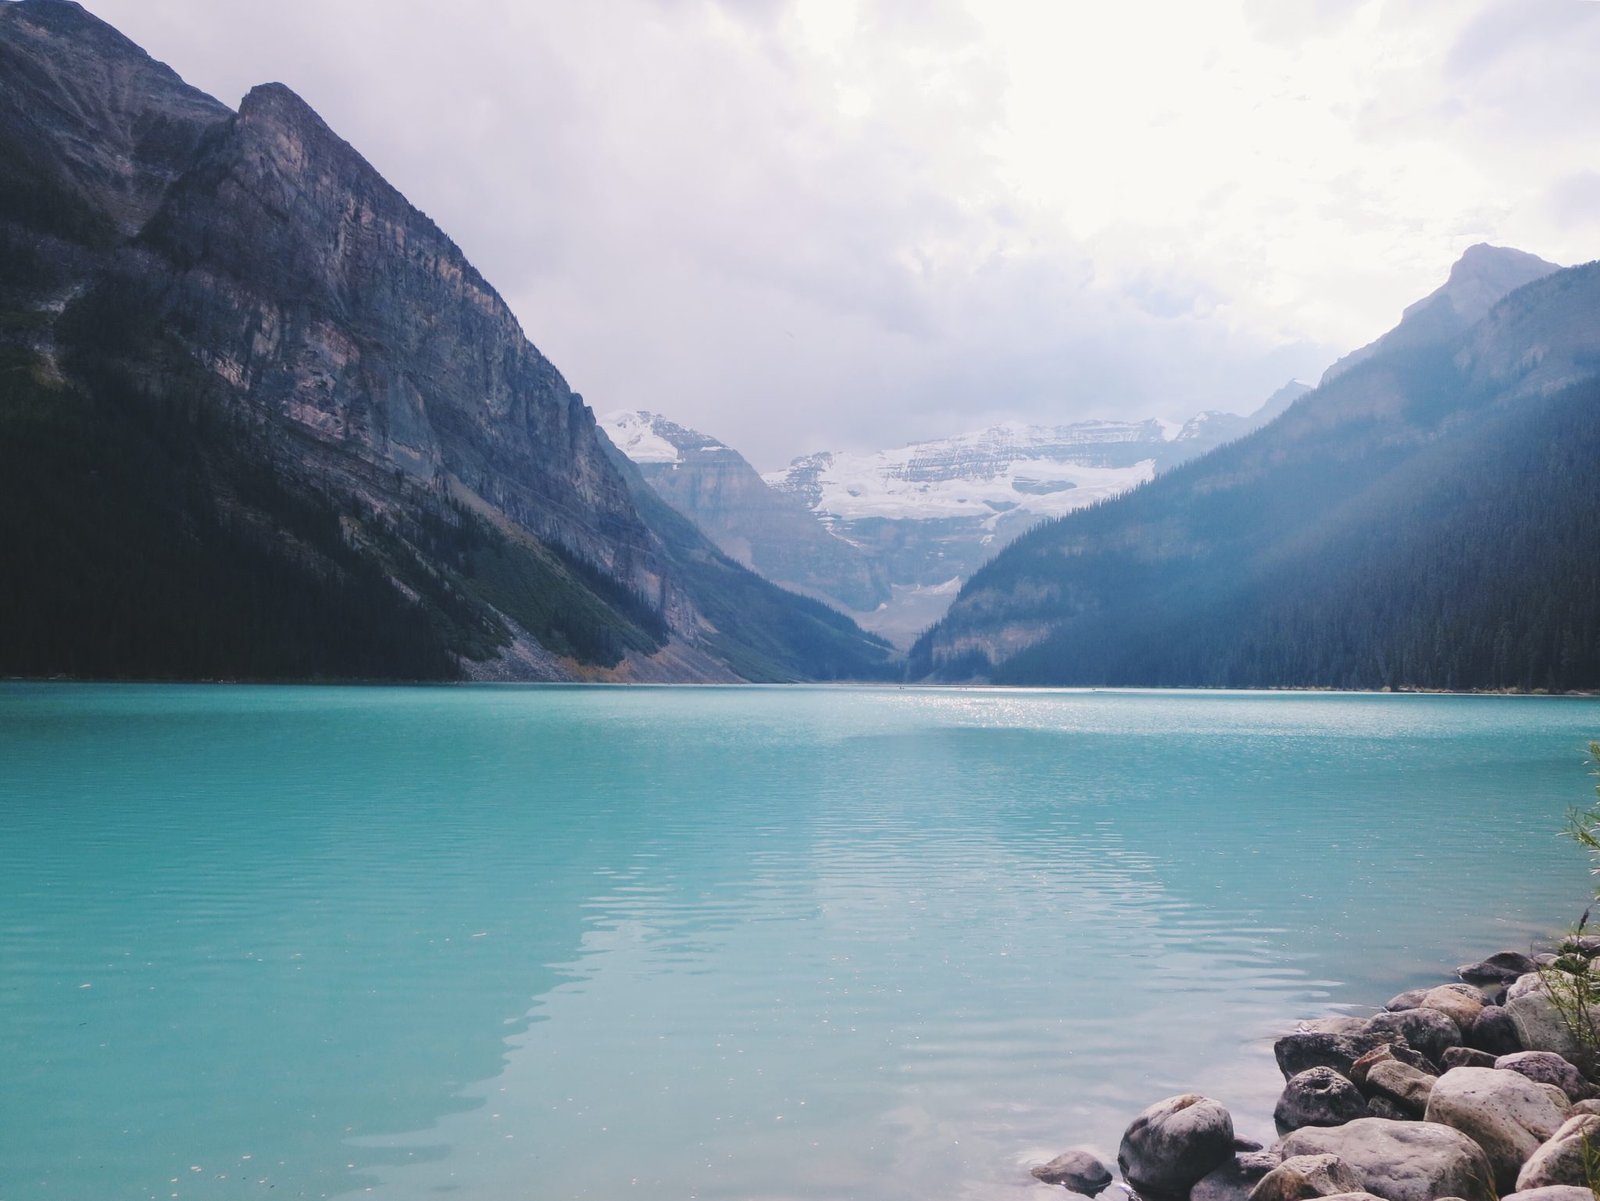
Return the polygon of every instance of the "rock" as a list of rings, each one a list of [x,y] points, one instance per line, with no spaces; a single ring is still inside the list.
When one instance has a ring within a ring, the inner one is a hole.
[[[1118,1165],[1124,1177],[1138,1191],[1179,1197],[1233,1155],[1233,1125],[1230,1113],[1215,1100],[1193,1093],[1165,1099],[1145,1109],[1126,1130],[1119,1146]]]
[[[1113,1178],[1108,1168],[1096,1156],[1084,1151],[1068,1151],[1045,1164],[1031,1169],[1031,1175],[1045,1183],[1062,1185],[1073,1192],[1093,1197],[1110,1185]]]
[[[1408,1108],[1383,1095],[1376,1095],[1367,1099],[1371,1116],[1399,1121],[1417,1121],[1417,1114]]]
[[[1371,1193],[1360,1191],[1336,1194],[1328,1197],[1323,1201],[1384,1201]],[[1441,1201],[1452,1201],[1452,1199],[1441,1199]]]
[[[1245,1201],[1256,1183],[1282,1161],[1276,1153],[1258,1150],[1237,1153],[1194,1185],[1189,1194],[1189,1201]]]
[[[1506,984],[1525,974],[1533,971],[1535,967],[1534,961],[1527,955],[1513,950],[1497,953],[1480,962],[1461,966],[1455,970],[1462,980],[1472,984]]]
[[[1502,1193],[1514,1191],[1521,1166],[1565,1122],[1570,1103],[1558,1103],[1546,1087],[1515,1072],[1492,1068],[1461,1067],[1447,1072],[1435,1081],[1425,1110],[1425,1121],[1453,1127],[1472,1138],[1485,1151],[1493,1168],[1496,1187]]]
[[[1295,1032],[1279,1038],[1274,1045],[1274,1052],[1278,1065],[1286,1080],[1313,1067],[1329,1067],[1347,1077],[1354,1062],[1367,1052],[1396,1039],[1393,1034],[1375,1035],[1364,1029],[1349,1035],[1324,1032]]]
[[[1264,1149],[1263,1144],[1255,1140],[1236,1136],[1233,1142],[1234,1152],[1239,1153],[1259,1152]]]
[[[1256,1185],[1249,1196],[1249,1201],[1299,1201],[1363,1190],[1365,1181],[1361,1174],[1332,1153],[1290,1157],[1267,1173]]]
[[[1497,1056],[1514,1053],[1523,1049],[1523,1043],[1514,1019],[1510,1011],[1499,1006],[1488,1006],[1479,1014],[1465,1034],[1466,1046]]]
[[[1600,1116],[1582,1113],[1568,1118],[1552,1137],[1536,1150],[1519,1172],[1516,1183],[1516,1191],[1525,1191],[1557,1185],[1587,1187],[1587,1161],[1592,1161],[1596,1148],[1600,1148]]]
[[[1398,1011],[1416,1008],[1420,1006],[1428,990],[1423,988],[1415,988],[1404,991],[1390,999],[1383,1007],[1385,1011]]]
[[[1592,1099],[1585,1099],[1574,1103],[1569,1116],[1580,1114],[1592,1114],[1600,1116],[1600,1100]]]
[[[1595,1201],[1594,1194],[1588,1187],[1555,1185],[1531,1189],[1510,1194],[1504,1197],[1501,1201]]]
[[[1299,1022],[1295,1032],[1334,1034],[1359,1034],[1365,1030],[1368,1019],[1344,1015],[1340,1015],[1316,1019],[1310,1019]]]
[[[1285,1157],[1307,1154],[1335,1154],[1364,1175],[1366,1190],[1390,1201],[1427,1201],[1453,1194],[1467,1201],[1493,1201],[1491,1186],[1493,1171],[1483,1151],[1470,1138],[1449,1126],[1366,1117],[1339,1127],[1304,1127],[1281,1140]]]
[[[1274,1111],[1274,1121],[1281,1134],[1307,1125],[1332,1126],[1370,1115],[1366,1102],[1361,1093],[1351,1081],[1328,1067],[1316,1067],[1297,1074],[1288,1081]]]
[[[1367,1073],[1374,1064],[1381,1061],[1398,1061],[1414,1067],[1428,1075],[1436,1075],[1438,1071],[1421,1055],[1402,1043],[1386,1043],[1363,1055],[1352,1064],[1349,1079],[1364,1091]]]
[[[1441,1058],[1441,1066],[1448,1070],[1466,1066],[1492,1068],[1497,1067],[1497,1057],[1485,1051],[1463,1046],[1450,1048],[1446,1050]]]
[[[1600,936],[1588,935],[1571,935],[1564,939],[1558,949],[1561,954],[1575,954],[1588,958],[1593,958],[1600,953]]]
[[[1431,1091],[1436,1081],[1435,1077],[1401,1061],[1391,1059],[1376,1062],[1368,1070],[1365,1090],[1370,1097],[1383,1097],[1390,1101],[1408,1118],[1420,1118],[1425,1111]]]
[[[1459,1031],[1464,1035],[1485,1008],[1483,994],[1477,989],[1465,984],[1447,984],[1428,990],[1419,1007],[1440,1012],[1454,1021]]]
[[[1531,1080],[1553,1085],[1561,1090],[1571,1102],[1594,1097],[1594,1089],[1570,1061],[1552,1052],[1536,1051],[1525,1051],[1500,1056],[1493,1064],[1494,1068],[1518,1072]]]
[[[1429,1008],[1419,1008],[1410,1010],[1380,1013],[1368,1021],[1367,1034],[1390,1042],[1397,1036],[1412,1048],[1420,1052],[1434,1063],[1438,1063],[1443,1051],[1462,1042],[1461,1030],[1454,1020],[1439,1011]]]
[[[1524,1049],[1554,1052],[1573,1062],[1583,1062],[1586,1058],[1584,1043],[1575,1034],[1555,1002],[1551,1000],[1547,983],[1540,973],[1521,976],[1508,990],[1505,1008],[1513,1021]],[[1573,1020],[1586,1021],[1594,1034],[1588,1041],[1592,1044],[1600,1036],[1600,1008],[1591,1004],[1580,1018],[1573,1004]],[[1564,981],[1568,974],[1551,969],[1545,969],[1559,988],[1566,988]]]

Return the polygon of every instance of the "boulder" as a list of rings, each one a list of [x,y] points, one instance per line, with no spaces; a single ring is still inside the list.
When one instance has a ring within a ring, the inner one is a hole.
[[[1365,1029],[1368,1019],[1344,1015],[1340,1015],[1314,1019],[1300,1021],[1296,1028],[1296,1032],[1339,1034],[1359,1034]]]
[[[1383,1060],[1372,1065],[1367,1072],[1365,1091],[1371,1100],[1381,1097],[1389,1101],[1408,1118],[1421,1118],[1426,1108],[1436,1078],[1398,1060]]]
[[[1402,1043],[1386,1043],[1363,1055],[1354,1062],[1348,1075],[1352,1082],[1365,1091],[1367,1074],[1372,1066],[1381,1061],[1398,1061],[1414,1067],[1428,1075],[1437,1075],[1436,1071],[1422,1055]]]
[[[1316,1067],[1297,1074],[1288,1081],[1274,1111],[1274,1120],[1280,1134],[1307,1125],[1332,1126],[1370,1115],[1366,1102],[1361,1093],[1351,1081],[1328,1067]]]
[[[1417,1113],[1385,1096],[1376,1095],[1367,1099],[1371,1116],[1399,1121],[1417,1121]]]
[[[1031,1175],[1045,1183],[1061,1185],[1073,1192],[1093,1197],[1110,1185],[1113,1178],[1108,1168],[1094,1155],[1082,1150],[1066,1152],[1047,1163],[1031,1169]]]
[[[1492,1064],[1497,1069],[1515,1071],[1531,1080],[1553,1085],[1561,1090],[1572,1102],[1594,1097],[1594,1089],[1571,1062],[1555,1053],[1542,1051],[1525,1051],[1501,1056]]]
[[[1524,1049],[1554,1052],[1573,1062],[1585,1062],[1585,1040],[1592,1046],[1600,1037],[1600,1005],[1581,1006],[1575,999],[1563,999],[1561,1008],[1551,1000],[1548,985],[1540,972],[1521,976],[1508,990],[1505,1008],[1514,1023]],[[1566,1009],[1573,1022],[1586,1022],[1593,1033],[1582,1040],[1575,1033],[1562,1009]],[[1569,974],[1553,969],[1545,969],[1558,988],[1567,991]]]
[[[1478,989],[1466,984],[1447,984],[1428,990],[1418,1008],[1430,1009],[1444,1014],[1455,1022],[1459,1032],[1464,1034],[1486,1007],[1483,995]]]
[[[1329,1153],[1290,1157],[1267,1173],[1256,1185],[1249,1196],[1249,1201],[1299,1201],[1363,1190],[1365,1181],[1361,1174],[1338,1157]]]
[[[1473,1139],[1486,1153],[1493,1169],[1496,1187],[1501,1194],[1515,1190],[1519,1171],[1532,1154],[1564,1124],[1569,1103],[1558,1104],[1548,1088],[1515,1072],[1492,1068],[1462,1067],[1445,1073],[1434,1082],[1425,1113],[1425,1121],[1455,1128]]]
[[[1274,1054],[1285,1081],[1312,1067],[1329,1067],[1347,1077],[1354,1062],[1367,1052],[1397,1039],[1392,1035],[1375,1035],[1364,1030],[1347,1034],[1310,1031],[1297,1031],[1279,1038],[1274,1045]]]
[[[1509,983],[1520,976],[1533,971],[1535,967],[1534,961],[1527,955],[1516,951],[1498,952],[1477,963],[1460,966],[1455,970],[1462,980],[1472,984],[1496,985]]]
[[[1185,1195],[1194,1184],[1232,1157],[1234,1136],[1231,1114],[1218,1102],[1198,1094],[1186,1094],[1161,1100],[1143,1111],[1125,1131],[1118,1152],[1118,1165],[1124,1177],[1138,1192],[1172,1196]]]
[[[1552,1137],[1536,1150],[1523,1166],[1517,1177],[1516,1191],[1525,1191],[1557,1185],[1588,1188],[1588,1170],[1600,1146],[1600,1116],[1582,1113],[1568,1118]]]
[[[1450,1048],[1446,1050],[1441,1058],[1441,1065],[1446,1071],[1460,1067],[1476,1067],[1493,1068],[1497,1066],[1497,1057],[1485,1051],[1463,1046]]]
[[[1258,1150],[1237,1153],[1194,1185],[1189,1194],[1189,1201],[1246,1201],[1255,1184],[1282,1161],[1276,1153]]]
[[[1368,1021],[1366,1035],[1388,1041],[1400,1038],[1410,1047],[1420,1052],[1436,1065],[1443,1051],[1462,1042],[1461,1030],[1454,1020],[1437,1010],[1428,1007],[1409,1010],[1379,1013]]]
[[[1398,1011],[1416,1008],[1420,1006],[1428,990],[1423,988],[1414,988],[1402,992],[1391,998],[1383,1007],[1385,1011]]]
[[[1513,1053],[1523,1049],[1523,1044],[1516,1024],[1510,1011],[1500,1006],[1487,1006],[1477,1017],[1466,1031],[1464,1040],[1467,1046],[1496,1056]]]
[[[1373,1194],[1362,1191],[1336,1194],[1323,1199],[1325,1201],[1384,1201]],[[1442,1201],[1450,1201],[1450,1199],[1442,1199]]]
[[[1574,1103],[1568,1117],[1579,1114],[1591,1114],[1600,1116],[1600,1100],[1589,1098]]]
[[[1285,1157],[1307,1154],[1335,1154],[1364,1175],[1366,1190],[1389,1201],[1431,1201],[1438,1197],[1455,1196],[1467,1201],[1494,1201],[1491,1189],[1493,1172],[1483,1151],[1470,1138],[1449,1126],[1366,1117],[1339,1127],[1304,1127],[1281,1140]]]
[[[1502,1198],[1502,1201],[1595,1201],[1593,1191],[1586,1187],[1554,1185],[1531,1189],[1510,1194]]]

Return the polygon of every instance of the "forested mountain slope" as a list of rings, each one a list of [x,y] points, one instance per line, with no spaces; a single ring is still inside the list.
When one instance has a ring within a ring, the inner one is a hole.
[[[884,672],[889,650],[842,619],[738,569],[691,527],[646,516],[637,481],[618,469],[588,407],[524,335],[505,304],[450,240],[283,85],[254,88],[235,113],[200,93],[70,0],[0,3],[0,558],[9,565],[1,585],[0,674],[179,678],[228,677],[785,679]]]
[[[1600,686],[1600,264],[1551,273],[1514,291],[1464,332],[1443,327],[1435,339],[1407,337],[1340,372],[1261,431],[1160,477],[1123,497],[1035,529],[972,578],[946,619],[920,639],[910,658],[912,676],[1039,684],[1577,689]]]

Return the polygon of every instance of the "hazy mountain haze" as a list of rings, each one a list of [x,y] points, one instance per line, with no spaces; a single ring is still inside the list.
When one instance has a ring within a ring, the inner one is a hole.
[[[817,0],[552,3],[288,0],[270,5],[182,0],[97,0],[89,7],[201,88],[231,104],[263,78],[291,85],[457,240],[597,410],[647,408],[723,436],[765,471],[814,446],[865,450],[1013,420],[1039,424],[1193,413],[1308,377],[1393,325],[1402,307],[1440,284],[1438,270],[1475,242],[1517,246],[1556,263],[1586,261],[1600,242],[1600,175],[1593,167],[1592,119],[1600,102],[1600,5],[1577,0],[1209,1],[1128,8],[1011,2],[903,4]]]

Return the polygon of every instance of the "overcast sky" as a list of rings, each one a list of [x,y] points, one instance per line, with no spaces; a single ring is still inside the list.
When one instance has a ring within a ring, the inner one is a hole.
[[[646,407],[725,439],[765,469],[814,449],[887,447],[1012,419],[1051,423],[1090,417],[1183,417],[1206,407],[1248,411],[1293,374],[1313,379],[1331,359],[1381,333],[1475,241],[1513,245],[1565,264],[1600,258],[1600,4],[1590,0],[1055,0],[271,0],[88,0],[89,8],[229,105],[258,81],[287,82],[453,237],[515,309],[529,335],[597,411]]]

